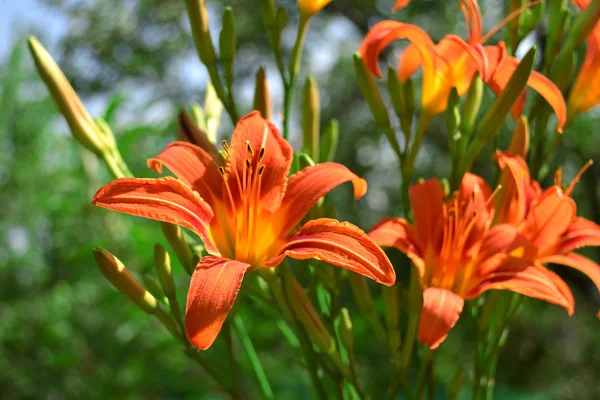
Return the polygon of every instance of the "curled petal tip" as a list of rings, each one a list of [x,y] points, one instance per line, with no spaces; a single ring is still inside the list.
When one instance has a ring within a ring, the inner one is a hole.
[[[368,187],[367,181],[365,179],[359,178],[357,179],[352,180],[352,182],[354,189],[354,199],[357,200],[364,196],[366,194]]]

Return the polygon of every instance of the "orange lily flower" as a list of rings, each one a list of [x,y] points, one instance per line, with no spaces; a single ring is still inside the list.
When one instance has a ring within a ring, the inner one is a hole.
[[[600,266],[591,260],[572,251],[584,246],[600,246],[600,226],[582,217],[577,217],[577,205],[570,195],[582,174],[592,163],[586,164],[567,188],[563,190],[558,183],[542,192],[538,183],[530,177],[527,165],[521,156],[508,152],[498,152],[497,157],[503,171],[501,179],[507,184],[510,190],[499,205],[505,211],[500,221],[513,224],[530,245],[521,257],[531,259],[539,268],[548,263],[559,264],[573,268],[587,275],[600,291]]]
[[[561,305],[572,313],[573,299],[565,283],[551,271],[516,256],[527,244],[514,225],[502,224],[491,227],[493,218],[492,195],[488,186],[480,177],[467,173],[463,179],[460,188],[446,202],[441,184],[436,178],[411,186],[409,194],[414,217],[414,225],[401,218],[385,218],[370,231],[369,235],[378,245],[395,247],[407,255],[417,269],[424,292],[418,340],[433,349],[442,343],[459,318],[465,299],[471,299],[490,289],[505,289]]]
[[[586,111],[599,104],[600,104],[600,69],[600,22],[598,22],[589,34],[586,52],[584,61],[570,93],[568,101],[569,110],[574,114]],[[590,0],[573,0],[578,7],[583,10],[589,5]]]
[[[379,55],[391,42],[401,39],[408,39],[411,44],[405,53],[411,55],[401,57],[398,72],[399,80],[404,81],[423,64],[423,79],[421,95],[421,108],[430,115],[438,114],[446,109],[448,96],[452,88],[456,87],[460,95],[464,94],[468,88],[473,75],[477,70],[483,75],[487,76],[487,66],[483,52],[478,48],[469,45],[456,35],[448,35],[436,46],[427,33],[415,25],[394,21],[383,21],[374,25],[367,34],[359,49],[359,53],[364,60],[365,64],[372,74],[381,78],[382,74],[378,64]],[[461,54],[452,63],[445,57],[446,53]],[[469,76],[463,71],[472,71]]]
[[[201,238],[209,255],[200,260],[191,279],[186,306],[185,327],[187,338],[200,349],[206,349],[213,343],[238,293],[245,273],[260,268],[275,267],[287,256],[297,259],[315,258],[363,275],[385,285],[395,284],[395,272],[384,252],[362,231],[352,224],[331,219],[311,220],[294,232],[289,234],[318,200],[336,186],[349,181],[353,182],[355,199],[366,193],[366,182],[338,163],[325,163],[306,168],[288,178],[294,151],[272,124],[262,118],[258,112],[252,112],[238,123],[232,136],[231,145],[223,144],[227,160],[224,165],[201,148],[189,143],[176,142],[166,147],[162,153],[147,162],[149,167],[160,173],[163,165],[177,176],[154,179],[125,178],[116,180],[100,189],[92,201],[95,205],[129,214],[176,224],[191,230]]]
[[[431,50],[430,38],[420,40],[427,43],[427,47],[424,51],[422,43],[412,43],[401,56],[398,65],[398,74],[401,81],[405,81],[423,65],[423,83],[422,96],[425,96],[421,105],[432,114],[444,111],[446,107],[446,100],[453,86],[461,97],[468,89],[477,70],[486,84],[498,95],[505,87],[519,62],[516,58],[507,56],[505,45],[501,42],[495,46],[482,46],[508,19],[517,15],[521,10],[510,16],[497,27],[484,36],[481,12],[477,0],[460,0],[460,5],[466,20],[469,41],[465,42],[457,35],[447,35]],[[359,51],[373,74],[381,76],[377,63],[379,53],[393,40],[400,38],[391,27],[396,26],[394,30],[400,30],[403,24],[385,21],[375,25],[368,33]],[[561,131],[566,121],[566,106],[560,90],[545,76],[533,70],[527,84],[544,97],[556,112],[558,119],[557,131]],[[513,115],[516,119],[522,112],[525,99],[523,95],[513,108]],[[434,79],[429,76],[438,76],[439,83],[433,85]],[[434,97],[437,101],[426,101],[429,97]],[[427,59],[435,59],[435,64]]]

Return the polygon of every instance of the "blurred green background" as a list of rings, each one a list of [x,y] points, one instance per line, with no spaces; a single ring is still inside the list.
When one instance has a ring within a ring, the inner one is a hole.
[[[175,119],[180,108],[202,100],[207,76],[195,53],[182,1],[129,0],[125,1],[12,0],[0,2],[0,304],[0,399],[180,399],[225,397],[201,368],[184,357],[179,347],[158,322],[139,311],[105,281],[95,265],[91,250],[98,246],[108,248],[136,273],[151,269],[153,243],[166,244],[157,223],[94,208],[89,202],[97,189],[111,179],[106,169],[93,155],[76,144],[36,73],[26,48],[26,35],[35,34],[49,49],[93,114],[103,116],[112,126],[127,164],[136,176],[154,176],[144,163],[177,137]],[[369,194],[353,203],[347,187],[338,188],[332,195],[338,205],[338,216],[368,229],[380,218],[401,213],[396,159],[371,117],[355,83],[351,57],[370,25],[390,15],[393,0],[335,0],[312,21],[301,73],[312,72],[320,86],[323,126],[333,117],[340,121],[341,145],[335,158],[369,181]],[[561,308],[529,299],[516,319],[499,361],[496,398],[549,399],[597,399],[600,392],[600,325],[595,316],[600,298],[591,282],[580,274],[563,269],[559,272],[573,289],[577,303],[576,314],[570,319]],[[261,65],[267,68],[277,113],[281,110],[281,87],[255,1],[208,1],[214,38],[218,33],[223,6],[233,6],[238,33],[235,85],[238,107],[249,112],[254,88],[254,75]],[[274,327],[273,317],[246,298],[240,310],[266,369],[277,398],[311,398],[310,384],[298,359]],[[383,348],[373,341],[369,328],[357,311],[348,288],[344,288],[342,301],[356,316],[354,321],[360,374],[367,391],[379,396],[389,376]],[[567,130],[554,164],[563,164],[568,179],[589,159],[600,160],[600,135],[594,131],[600,115],[592,109]],[[393,16],[423,26],[436,41],[449,31],[464,34],[464,24],[456,1],[416,0],[407,10]],[[418,177],[447,176],[449,164],[444,120],[442,115],[434,120],[418,160]],[[463,318],[438,352],[438,379],[448,384],[457,366],[469,367],[473,348]],[[600,223],[599,165],[592,166],[574,192],[580,214]],[[294,41],[297,14],[295,1],[276,1],[289,11],[290,22],[282,40],[287,55]],[[481,1],[487,28],[496,24],[505,12],[505,2]],[[488,145],[475,170],[491,180],[494,174],[493,147]],[[241,356],[241,382],[249,399],[258,395],[246,360]],[[205,355],[213,362],[224,367],[223,344],[218,341]],[[188,277],[176,264],[180,301],[184,304]],[[291,142],[299,148],[299,112],[295,107]],[[509,120],[497,143],[505,147],[515,123]],[[409,265],[399,253],[390,253],[400,275]],[[224,114],[220,132],[227,137],[233,128]],[[534,39],[543,46],[544,29],[542,25]],[[387,55],[391,66],[403,45]],[[588,254],[598,260],[600,254],[592,249]],[[468,398],[467,386],[461,396]]]

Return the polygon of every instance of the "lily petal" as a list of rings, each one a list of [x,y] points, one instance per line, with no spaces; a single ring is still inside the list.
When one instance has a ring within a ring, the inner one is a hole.
[[[205,245],[207,251],[212,254],[219,254],[212,240],[209,228],[210,223],[213,217],[213,212],[210,206],[195,192],[179,180],[171,177],[156,179],[124,178],[116,180],[101,188],[94,197],[92,204],[105,208],[137,216],[176,224],[191,230],[201,238]]]
[[[552,250],[551,253],[556,254],[563,254],[582,247],[589,246],[600,246],[600,226],[597,224],[584,218],[578,217],[568,228],[566,232],[561,237],[556,249]]]
[[[546,249],[551,248],[567,230],[576,217],[576,206],[574,201],[569,197],[564,195],[559,187],[555,186],[545,190],[540,199],[532,205],[530,210],[524,223],[523,234],[538,248],[540,253],[544,253]]]
[[[289,178],[287,188],[279,210],[277,210],[275,219],[279,219],[282,224],[280,232],[284,235],[297,225],[316,203],[322,197],[336,187],[344,183],[351,181],[354,188],[354,198],[357,199],[363,196],[367,190],[367,182],[353,173],[343,165],[331,162],[327,162],[304,168]]]
[[[394,247],[407,255],[419,270],[420,276],[424,275],[425,264],[423,259],[424,255],[424,247],[415,228],[407,221],[401,218],[386,218],[375,225],[368,234],[371,239],[378,245],[384,247]]]
[[[214,256],[206,256],[200,260],[192,276],[187,298],[185,320],[185,332],[189,341],[202,350],[209,348],[216,338],[236,298],[241,286],[244,275],[249,265],[241,262]]]
[[[293,150],[287,141],[283,139],[275,126],[261,117],[260,112],[253,111],[238,122],[232,136],[231,143],[231,154],[227,163],[227,173],[234,178],[230,178],[235,182],[235,176],[243,183],[243,172],[246,168],[246,162],[250,156],[248,146],[249,144],[252,152],[260,152],[264,148],[264,155],[259,165],[252,166],[254,169],[253,174],[257,174],[261,164],[265,166],[261,179],[261,186],[260,203],[262,208],[270,212],[274,212],[279,207],[284,194],[288,175],[293,158]],[[240,196],[238,185],[229,185],[235,202],[240,201]]]
[[[422,183],[418,183],[410,187],[409,192],[409,196],[413,211],[414,224],[417,232],[422,243],[432,243],[434,248],[438,248],[438,234],[440,223],[443,219],[443,208],[444,194],[440,183],[436,178],[432,178]]]
[[[178,128],[180,135],[184,141],[197,145],[210,155],[217,163],[219,159],[219,155],[216,147],[208,138],[206,134],[196,123],[190,114],[186,111],[182,110],[179,115],[178,122]]]
[[[175,142],[170,144],[157,156],[148,160],[147,163],[148,167],[160,174],[163,166],[167,167],[176,177],[199,193],[213,208],[216,200],[221,198],[223,178],[219,173],[215,162],[212,156],[201,148],[193,144],[184,142]]]
[[[459,318],[464,306],[464,300],[460,296],[449,290],[433,287],[429,287],[423,293],[423,307],[421,315],[418,338],[419,342],[427,344],[431,349],[435,349],[445,340],[448,335],[450,330],[454,327]]]
[[[264,267],[272,267],[278,265],[285,256],[301,260],[313,258],[344,268],[367,277],[387,286],[394,285],[396,277],[394,269],[389,260],[381,248],[374,243],[362,230],[352,224],[331,219],[316,219],[308,222],[295,233],[286,240],[280,255],[264,263]]]
[[[420,56],[420,60],[423,64],[422,107],[432,115],[442,112],[446,106],[448,95],[452,87],[451,71],[446,61],[438,54],[434,43],[425,31],[414,25],[393,21],[383,21],[374,25],[367,34],[360,47],[359,52],[369,70],[378,77],[382,76],[378,63],[380,53],[393,41],[403,39],[409,40],[416,48]]]
[[[517,226],[525,219],[530,206],[527,194],[527,187],[531,185],[531,181],[528,167],[524,159],[519,156],[514,156],[508,153],[497,152],[496,157],[502,171],[500,183],[502,188],[494,199],[496,206],[496,223],[507,223]]]
[[[466,294],[465,298],[475,298],[487,290],[496,289],[508,290],[564,307],[571,316],[574,311],[574,300],[571,292],[565,282],[556,274],[539,264],[521,258],[501,256],[497,258],[498,262],[492,272],[484,271],[478,280],[474,278],[471,289]]]
[[[596,263],[588,258],[575,253],[570,253],[563,255],[554,255],[543,258],[539,260],[542,263],[554,263],[570,267],[584,273],[595,285],[599,292],[600,290],[600,266]]]

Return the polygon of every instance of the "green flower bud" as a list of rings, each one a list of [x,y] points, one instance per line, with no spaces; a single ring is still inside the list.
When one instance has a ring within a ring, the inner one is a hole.
[[[154,264],[159,281],[163,291],[165,295],[169,298],[175,295],[176,291],[175,286],[169,255],[162,245],[156,243],[154,249]]]
[[[114,287],[127,296],[141,309],[148,314],[155,314],[157,310],[158,306],[156,298],[141,285],[118,259],[109,252],[101,248],[94,249],[94,258],[101,272],[109,281]]]
[[[316,82],[312,76],[308,76],[305,83],[303,91],[303,103],[302,107],[303,111],[302,125],[303,139],[303,149],[318,163],[319,153],[320,125],[320,104],[318,88]]]
[[[269,86],[268,81],[266,77],[265,69],[261,67],[256,74],[255,91],[253,108],[259,111],[264,119],[268,120],[272,120],[272,100]]]
[[[195,266],[192,253],[183,235],[183,232],[179,226],[170,223],[162,222],[161,225],[163,232],[169,242],[182,265],[189,275],[193,273]]]
[[[337,119],[332,119],[326,127],[322,135],[321,134],[320,155],[319,160],[322,162],[331,162],[334,160],[337,148],[339,141],[339,125]]]

